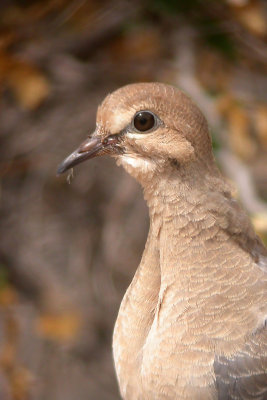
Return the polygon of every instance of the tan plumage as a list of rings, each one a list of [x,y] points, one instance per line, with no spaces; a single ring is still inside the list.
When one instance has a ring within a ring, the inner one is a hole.
[[[65,160],[59,169],[59,173],[87,158],[109,153],[133,176],[142,184],[150,215],[150,229],[144,253],[140,264],[122,302],[114,331],[113,344],[114,360],[122,398],[126,400],[178,399],[187,400],[267,399],[267,251],[255,233],[246,214],[231,195],[229,186],[220,174],[214,162],[209,134],[205,118],[189,98],[175,87],[157,83],[143,83],[123,87],[107,97],[98,109],[96,131],[84,144]],[[152,128],[141,132],[135,128],[135,115],[140,111],[152,111],[155,124]]]

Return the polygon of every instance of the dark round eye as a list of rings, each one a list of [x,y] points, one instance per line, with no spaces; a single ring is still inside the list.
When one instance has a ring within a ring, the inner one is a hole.
[[[134,126],[137,130],[142,132],[147,131],[151,129],[155,126],[155,118],[153,114],[151,112],[147,111],[141,111],[137,113],[134,118]]]

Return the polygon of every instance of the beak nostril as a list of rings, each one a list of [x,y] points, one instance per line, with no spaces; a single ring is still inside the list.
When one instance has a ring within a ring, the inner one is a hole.
[[[114,145],[118,144],[119,138],[118,140],[118,135],[114,134],[116,135],[111,135],[107,137],[102,140],[102,144],[105,146],[110,145]]]

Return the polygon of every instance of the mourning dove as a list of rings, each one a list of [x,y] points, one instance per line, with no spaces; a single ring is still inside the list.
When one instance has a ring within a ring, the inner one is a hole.
[[[114,331],[113,342],[114,361],[121,394],[123,400],[208,400],[267,399],[267,250],[255,233],[246,214],[231,194],[231,189],[216,167],[206,120],[192,100],[175,87],[159,83],[138,83],[121,88],[106,97],[97,112],[96,131],[60,165],[57,173],[62,173],[84,160],[106,154],[113,156],[143,187],[145,198],[149,207],[150,229],[141,262],[121,304]]]

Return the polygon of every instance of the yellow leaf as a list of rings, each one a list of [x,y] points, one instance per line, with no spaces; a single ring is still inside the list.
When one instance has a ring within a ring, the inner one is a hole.
[[[229,142],[232,149],[237,155],[246,160],[252,159],[256,154],[257,150],[257,146],[256,142],[251,135],[251,120],[246,109],[235,100],[230,95],[226,95],[221,98],[217,105],[220,113],[225,117],[228,124],[229,138]]]
[[[117,62],[133,62],[144,61],[149,60],[150,61],[160,56],[161,52],[161,39],[159,34],[156,29],[146,27],[146,29],[135,29],[131,30],[124,35],[120,37],[111,45],[110,49],[112,58]]]
[[[236,7],[235,12],[236,18],[240,21],[242,25],[246,28],[252,33],[261,36],[267,35],[267,17],[261,2],[255,0],[250,2],[240,7]]]
[[[0,290],[0,306],[5,306],[13,305],[17,300],[17,294],[15,290],[9,286],[6,286]]]
[[[34,110],[46,99],[49,94],[50,90],[50,86],[48,81],[46,77],[36,68],[31,65],[15,60],[13,61],[12,68],[8,71],[7,80],[8,84],[15,96],[20,105],[24,108],[30,110]]]
[[[12,373],[9,379],[13,397],[14,400],[25,400],[29,398],[29,393],[31,388],[31,384],[33,379],[32,374],[25,368],[16,366],[12,372]]]
[[[36,329],[39,335],[43,336],[49,339],[61,342],[65,342],[70,341],[75,338],[79,331],[81,325],[81,321],[80,317],[77,313],[71,312],[68,312],[60,314],[47,314],[40,316],[36,322]]]
[[[260,105],[256,111],[255,115],[255,119],[256,131],[258,136],[260,140],[262,145],[267,149],[267,105]]]
[[[267,214],[260,213],[262,214],[257,214],[252,217],[252,219],[253,225],[258,234],[264,233],[267,233]]]

